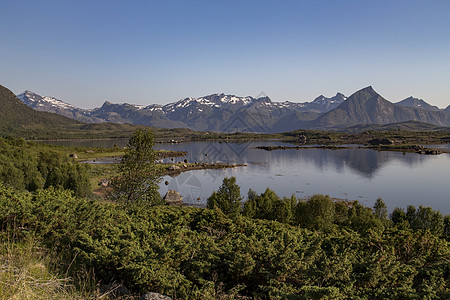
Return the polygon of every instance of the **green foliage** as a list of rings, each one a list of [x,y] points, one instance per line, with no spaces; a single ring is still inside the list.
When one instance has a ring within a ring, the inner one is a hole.
[[[7,138],[5,139],[0,139],[0,180],[6,184],[19,190],[35,191],[42,188],[52,186],[65,189],[69,189],[73,191],[75,195],[84,197],[90,194],[91,190],[88,175],[89,166],[85,164],[78,164],[74,162],[60,153],[48,149],[49,147],[42,146],[38,144],[27,142],[22,139]]]
[[[375,216],[370,209],[362,205],[358,201],[354,201],[351,206],[349,210],[348,215],[349,216],[347,226],[353,230],[363,233],[366,233],[372,231],[383,231],[384,227],[383,221]]]
[[[240,214],[242,198],[240,194],[240,187],[236,183],[236,177],[225,177],[222,184],[217,192],[215,190],[212,194],[207,200],[207,208],[212,209],[216,207],[221,210],[224,214],[235,217]]]
[[[374,215],[378,218],[382,220],[387,220],[388,218],[388,214],[386,205],[382,199],[380,198],[378,198],[375,203],[374,206]]]
[[[258,196],[254,191],[250,189],[248,193],[248,200],[244,204],[243,215],[253,218],[259,219],[274,220],[284,223],[293,223],[294,219],[294,213],[297,200],[294,195],[290,198],[286,198],[280,199],[275,193],[275,192],[267,188],[265,192]]]
[[[409,228],[409,224],[408,219],[404,210],[398,207],[395,207],[390,216],[391,219],[395,226],[399,226]]]
[[[311,230],[328,231],[332,230],[338,226],[356,231],[362,233],[366,233],[372,230],[381,231],[391,226],[392,221],[388,218],[386,207],[382,199],[377,199],[374,212],[356,201],[350,203],[339,201],[335,202],[327,195],[314,195],[309,199],[305,201],[299,201],[294,197],[280,199],[272,190],[268,189],[260,195],[249,189],[248,199],[244,204],[243,215],[249,217],[256,219],[275,220],[279,222],[300,226]]]
[[[309,200],[305,202],[301,202],[297,205],[296,214],[296,218],[298,223],[303,227],[314,230],[328,230],[332,228],[334,222],[335,214],[335,206],[333,202],[328,195],[322,195],[318,194],[312,196]]]
[[[149,206],[135,210],[113,203],[101,203],[76,197],[68,192],[51,188],[34,194],[15,191],[0,184],[0,226],[2,235],[8,231],[18,237],[32,234],[40,237],[47,247],[61,251],[69,271],[93,268],[97,278],[106,283],[114,279],[140,294],[151,291],[165,294],[177,299],[209,299],[246,297],[262,299],[323,299],[327,298],[378,299],[444,299],[450,296],[449,285],[450,248],[447,241],[429,231],[393,228],[384,232],[371,230],[361,233],[346,229],[343,224],[340,230],[323,232],[296,227],[269,220],[256,220],[242,216],[230,218],[218,209],[205,209],[189,207]],[[316,196],[314,201],[329,204],[325,196]],[[318,213],[318,219],[322,220],[324,214]],[[309,204],[315,208],[324,206]]]
[[[153,135],[151,131],[138,129],[134,134],[129,141],[121,162],[119,169],[120,175],[112,180],[111,184],[113,189],[112,198],[120,201],[131,202],[140,202],[149,205],[155,205],[163,203],[158,192],[158,183],[161,179],[155,162],[157,158],[157,154],[153,147]]]
[[[429,230],[433,233],[437,235],[442,235],[444,228],[444,219],[439,211],[435,211],[430,207],[425,207],[421,205],[417,211],[411,223],[411,227],[415,230]]]
[[[442,236],[448,241],[450,241],[450,215],[446,215],[444,218],[444,227]]]
[[[448,234],[449,229],[448,224],[449,216],[443,217],[439,211],[435,211],[429,207],[420,206],[417,210],[414,206],[410,205],[407,208],[406,214],[402,209],[398,208],[394,209],[391,215],[391,219],[395,226],[402,228],[411,228],[414,230],[427,230],[431,232],[436,235],[445,237],[449,235]]]

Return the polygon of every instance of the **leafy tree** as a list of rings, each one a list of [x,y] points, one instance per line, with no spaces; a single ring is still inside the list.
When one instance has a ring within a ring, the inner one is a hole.
[[[90,183],[87,172],[90,167],[86,164],[75,164],[70,162],[55,151],[43,151],[39,153],[38,162],[38,169],[44,180],[44,188],[54,187],[72,190],[75,194],[75,195],[83,197],[89,195],[91,191]],[[34,185],[38,185],[39,183],[34,183]]]
[[[390,218],[394,225],[400,228],[404,228],[405,229],[410,227],[409,224],[407,216],[403,209],[396,207],[392,212],[390,215]]]
[[[410,224],[414,223],[414,221],[416,214],[416,209],[414,205],[408,205],[406,211],[406,216],[407,220]]]
[[[374,214],[376,218],[380,220],[385,227],[386,228],[391,226],[392,225],[392,221],[388,218],[388,214],[386,205],[382,199],[383,198],[378,198],[375,203],[373,209],[374,207]]]
[[[334,222],[335,214],[335,206],[333,202],[328,195],[315,194],[306,202],[299,202],[297,206],[296,214],[297,218],[297,222],[302,226],[310,229],[321,230],[326,230],[331,229]]]
[[[158,183],[162,180],[155,162],[157,158],[156,151],[152,149],[154,144],[152,131],[148,130],[138,129],[130,139],[128,143],[119,168],[120,176],[113,178],[111,184],[113,188],[112,197],[120,201],[131,202],[145,202],[146,204],[153,205],[161,204],[162,200],[158,192]]]
[[[10,161],[1,161],[0,164],[0,180],[4,182],[6,184],[17,189],[21,190],[25,189],[25,186],[23,173],[20,169],[16,167],[14,163]]]
[[[350,228],[361,233],[365,233],[371,230],[382,231],[384,228],[383,222],[379,219],[375,217],[375,216],[370,209],[364,206],[357,201],[354,201],[351,208],[349,210],[349,217],[348,224]]]
[[[236,183],[236,177],[225,177],[221,186],[220,186],[218,192],[214,191],[211,195],[207,200],[207,208],[213,209],[215,207],[219,208],[224,214],[231,216],[236,216],[240,214],[241,204],[242,198],[240,194],[240,187]]]
[[[254,191],[250,189],[248,195],[248,200],[244,203],[243,214],[249,217],[258,219],[275,220],[284,223],[291,223],[293,220],[295,205],[298,202],[294,195],[290,198],[285,198],[281,199],[276,195],[274,191],[267,188],[265,192],[258,196]]]
[[[279,221],[280,222],[289,224],[293,224],[295,220],[294,215],[295,217],[295,208],[298,201],[294,194],[290,198],[284,197],[281,199],[276,203],[275,212],[275,220]]]
[[[443,237],[449,241],[450,241],[450,215],[446,215],[444,218],[444,222]]]
[[[348,204],[342,201],[337,201],[333,204],[335,204],[335,214],[334,223],[339,225],[343,225],[347,223],[348,221]]]
[[[378,218],[382,220],[386,220],[388,218],[388,214],[386,205],[382,199],[383,198],[378,198],[375,203],[374,206],[374,215]]]
[[[249,199],[244,204],[243,214],[250,217],[260,219],[274,220],[276,218],[275,211],[277,204],[280,200],[278,196],[276,195],[274,191],[267,188],[265,192],[260,195],[256,195],[252,190],[249,190]]]
[[[435,211],[430,207],[425,207],[421,205],[417,210],[414,217],[410,223],[412,229],[417,230],[419,229],[424,230],[429,230],[433,233],[437,235],[441,235],[444,230],[444,219],[439,211]]]

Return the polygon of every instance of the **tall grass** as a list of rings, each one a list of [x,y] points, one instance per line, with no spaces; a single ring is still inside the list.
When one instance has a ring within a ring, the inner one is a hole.
[[[62,263],[57,253],[53,253],[48,249],[42,247],[37,238],[29,236],[20,240],[15,239],[9,236],[5,238],[4,234],[0,239],[0,300],[15,299],[86,299],[136,299],[125,291],[122,286],[118,284],[110,284],[102,287],[95,279],[95,274],[88,270],[78,271],[70,277],[68,271],[69,267]]]

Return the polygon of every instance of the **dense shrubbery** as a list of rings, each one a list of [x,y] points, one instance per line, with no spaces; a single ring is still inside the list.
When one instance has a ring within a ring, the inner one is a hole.
[[[387,225],[371,211],[356,203],[350,206],[333,203],[325,196],[314,196],[311,200],[291,209],[292,217],[286,219],[286,223],[298,223],[309,229],[269,220],[259,220],[236,214],[230,218],[217,208],[211,209],[159,206],[152,207],[99,202],[76,197],[70,193],[51,188],[32,194],[0,186],[0,226],[3,234],[12,232],[16,236],[37,235],[47,247],[61,251],[72,269],[83,267],[94,269],[97,276],[102,282],[119,281],[139,293],[154,291],[169,295],[176,299],[209,299],[237,295],[261,298],[281,298],[315,299],[326,298],[396,299],[449,298],[450,249],[447,241],[441,237],[447,228],[439,232],[420,227],[406,226],[407,220]],[[272,207],[273,211],[291,205],[288,199],[280,199],[269,190],[261,195],[252,194],[253,199],[261,197],[267,199],[254,202],[251,207]],[[269,208],[261,217],[272,218]],[[424,214],[414,211],[415,218],[421,218]],[[255,217],[256,211],[247,209]],[[275,205],[268,204],[270,198]]]
[[[91,189],[87,173],[89,166],[85,164],[81,164],[73,163],[68,157],[64,157],[60,154],[32,142],[27,142],[23,139],[16,139],[10,138],[0,139],[0,180],[6,184],[19,190],[35,191],[42,188],[46,188],[51,186],[71,190],[78,196],[87,196],[91,191]]]
[[[144,142],[153,140],[143,132],[137,132],[120,169],[122,181],[115,187],[116,199],[125,201],[103,202],[81,197],[88,193],[86,167],[72,162],[67,158],[20,139],[0,139],[0,182],[0,217],[0,236],[2,242],[12,237],[19,243],[30,238],[46,248],[57,252],[65,276],[80,274],[80,270],[91,270],[102,283],[120,282],[137,294],[153,291],[168,295],[175,299],[208,299],[245,297],[264,299],[341,299],[345,298],[368,299],[437,299],[450,297],[450,219],[427,207],[395,209],[389,217],[382,199],[377,200],[373,210],[363,206],[356,201],[351,203],[332,201],[329,196],[315,195],[306,201],[299,201],[294,197],[282,199],[269,189],[259,195],[251,190],[242,208],[240,189],[234,177],[224,179],[222,186],[208,198],[208,208],[153,206],[160,198],[155,185],[148,185],[148,178],[154,181],[158,178],[153,164],[154,152],[137,150],[148,149]]]
[[[429,207],[420,206],[418,210],[413,206],[408,206],[406,212],[399,208],[395,208],[389,218],[385,203],[381,198],[377,199],[373,209],[363,206],[357,201],[350,202],[332,201],[328,195],[314,195],[307,200],[297,200],[294,195],[290,198],[280,198],[268,187],[265,192],[259,195],[254,190],[249,190],[247,199],[242,208],[236,207],[231,213],[228,207],[241,199],[240,188],[236,183],[235,177],[225,178],[218,192],[214,192],[208,200],[207,208],[219,208],[226,214],[234,217],[240,213],[244,216],[256,219],[275,220],[279,222],[294,225],[298,225],[303,228],[328,232],[335,230],[345,229],[365,233],[372,231],[381,232],[394,226],[405,229],[420,230],[427,230],[437,236],[445,238],[450,238],[450,216],[443,217],[439,211],[435,211]]]

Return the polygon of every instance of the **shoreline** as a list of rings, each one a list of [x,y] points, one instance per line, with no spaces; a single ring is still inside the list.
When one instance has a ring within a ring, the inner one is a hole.
[[[322,145],[310,146],[305,145],[301,146],[258,146],[253,148],[267,151],[286,150],[318,149],[340,150],[343,149],[367,149],[379,151],[387,151],[404,152],[415,153],[425,155],[438,155],[444,153],[450,153],[450,150],[443,149],[437,148],[428,148],[423,146],[417,145],[389,145],[369,146],[363,145],[351,147],[352,146],[326,145]]]

